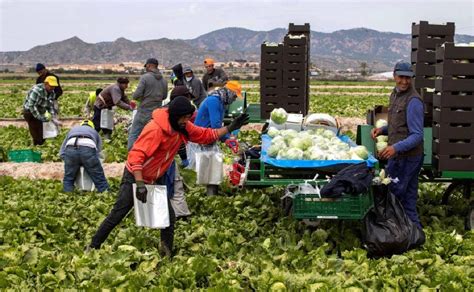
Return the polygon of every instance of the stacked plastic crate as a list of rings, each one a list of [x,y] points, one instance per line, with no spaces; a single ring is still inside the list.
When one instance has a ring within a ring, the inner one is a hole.
[[[455,27],[454,23],[449,23],[442,25],[430,24],[426,21],[420,21],[420,24],[412,23],[412,44],[411,61],[415,73],[414,84],[415,89],[419,92],[425,103],[425,126],[430,127],[432,126],[433,111],[433,95],[435,84],[435,68],[436,60],[435,53],[436,47],[446,42],[453,42],[454,40]]]
[[[435,94],[433,98],[433,163],[438,171],[474,171],[474,47],[461,46],[457,46],[452,43],[446,43],[442,46],[437,47],[436,52],[436,58],[437,62],[435,71],[437,76],[435,83]]]
[[[290,22],[288,34],[284,38],[284,43],[263,43],[261,47],[260,91],[261,109],[261,118],[269,118],[272,109],[280,107],[291,113],[300,113],[306,115],[309,109],[309,89],[310,37],[310,28],[309,24],[301,25],[295,25]]]

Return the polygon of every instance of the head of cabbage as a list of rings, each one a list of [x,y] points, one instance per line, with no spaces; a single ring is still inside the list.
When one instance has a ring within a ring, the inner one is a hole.
[[[288,115],[286,111],[282,108],[276,108],[271,112],[270,117],[270,119],[276,124],[283,124],[287,121]]]
[[[280,131],[276,128],[274,127],[270,127],[267,132],[268,135],[273,138],[273,137],[277,137],[275,136],[279,135]]]

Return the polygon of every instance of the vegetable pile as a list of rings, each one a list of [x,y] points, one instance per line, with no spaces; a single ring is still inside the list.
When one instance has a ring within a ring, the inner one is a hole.
[[[272,139],[271,144],[268,150],[268,155],[278,159],[301,160],[366,160],[369,154],[365,146],[358,146],[352,147],[347,143],[343,142],[334,132],[328,129],[318,128],[300,132],[291,129],[280,131],[273,127],[269,127],[268,134]]]

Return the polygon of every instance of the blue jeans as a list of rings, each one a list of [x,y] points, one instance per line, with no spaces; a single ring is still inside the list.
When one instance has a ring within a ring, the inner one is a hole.
[[[131,129],[129,133],[128,139],[127,146],[129,152],[135,142],[138,138],[146,124],[151,120],[153,110],[138,110],[132,124]]]
[[[107,181],[101,164],[99,160],[98,155],[95,149],[89,147],[81,146],[76,147],[72,146],[67,146],[63,158],[65,175],[64,173],[63,186],[64,192],[70,192],[74,190],[74,183],[80,167],[83,165],[84,169],[91,178],[99,192],[107,191],[110,188]]]
[[[418,155],[416,156],[389,159],[387,166],[388,175],[392,178],[398,178],[400,182],[390,184],[390,191],[394,194],[404,207],[405,212],[410,219],[421,228],[422,227],[417,213],[416,206],[418,191],[418,178],[423,162],[423,155]]]

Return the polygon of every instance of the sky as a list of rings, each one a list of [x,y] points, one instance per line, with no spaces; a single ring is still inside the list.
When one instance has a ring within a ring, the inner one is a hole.
[[[361,1],[347,0],[318,0],[266,1],[258,0],[226,1],[192,1],[176,0],[170,1],[148,0],[27,0],[0,0],[0,51],[21,51],[28,50],[35,46],[63,40],[76,36],[88,43],[95,43],[103,41],[113,41],[122,36],[133,41],[165,38],[176,39],[192,39],[209,32],[226,27],[240,27],[258,31],[265,31],[277,28],[287,28],[289,23],[302,24],[309,22],[313,31],[327,32],[358,27],[364,27],[382,31],[411,33],[411,23],[424,20],[437,24],[448,22],[456,22],[456,34],[465,34],[474,35],[474,0],[433,1],[425,0],[377,0],[365,0]]]

